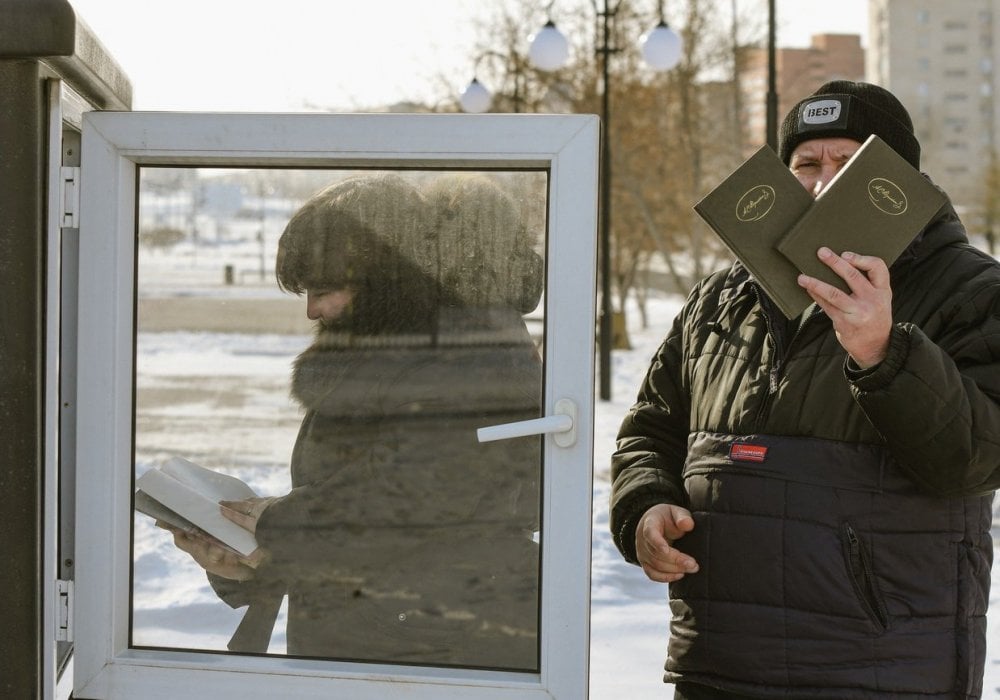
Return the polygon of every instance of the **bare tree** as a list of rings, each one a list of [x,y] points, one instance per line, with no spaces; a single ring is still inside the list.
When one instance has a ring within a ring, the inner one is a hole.
[[[693,211],[693,205],[742,160],[739,87],[735,82],[742,48],[748,42],[734,26],[718,22],[724,0],[671,0],[664,8],[674,13],[664,19],[682,36],[684,49],[680,65],[665,74],[654,73],[640,61],[638,38],[656,22],[657,3],[651,0],[612,0],[613,16],[608,84],[611,116],[608,136],[612,155],[611,262],[616,314],[622,315],[631,294],[644,317],[650,286],[684,293],[707,272],[729,262],[729,252]],[[529,0],[507,0],[485,27],[477,62],[480,81],[489,81],[495,96],[493,111],[548,111],[556,94],[575,112],[601,114],[600,58],[596,49],[604,0],[559,4],[560,15],[552,18],[576,48],[566,67],[552,74],[536,70],[526,60],[528,35],[549,19]]]
[[[729,252],[696,215],[692,205],[740,162],[741,144],[733,127],[739,107],[726,74],[731,70],[733,47],[717,22],[718,4],[707,0],[688,0],[678,23],[685,47],[680,64],[669,73],[630,81],[621,97],[628,105],[625,118],[618,109],[618,130],[612,125],[617,186],[614,215],[616,261],[614,265],[620,310],[631,292],[642,307],[647,292],[637,286],[643,279],[653,282],[648,272],[641,274],[652,261],[660,261],[665,269],[658,286],[683,293],[709,271],[729,262]],[[641,67],[633,66],[630,74],[642,76]]]

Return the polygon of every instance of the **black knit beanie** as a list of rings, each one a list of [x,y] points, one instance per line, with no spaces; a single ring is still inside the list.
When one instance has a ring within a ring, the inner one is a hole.
[[[914,134],[911,118],[902,104],[892,93],[874,84],[844,80],[835,80],[827,83],[793,107],[782,122],[779,132],[779,156],[787,165],[795,148],[799,143],[812,139],[830,137],[848,137],[863,143],[871,134],[877,135],[918,170],[920,161],[920,145]]]

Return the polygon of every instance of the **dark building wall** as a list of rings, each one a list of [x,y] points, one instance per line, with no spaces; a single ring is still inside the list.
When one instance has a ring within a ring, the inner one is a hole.
[[[45,687],[46,657],[55,647],[54,630],[43,628],[44,604],[56,585],[43,562],[44,543],[59,523],[45,520],[46,423],[58,424],[58,416],[46,416],[46,314],[57,311],[45,308],[47,275],[46,264],[49,132],[49,80],[58,79],[94,108],[130,109],[131,84],[65,0],[0,0],[0,244],[0,493],[4,502],[0,509],[0,592],[0,616],[4,627],[0,639],[0,698],[41,698]]]
[[[0,427],[0,490],[4,503],[0,526],[0,547],[5,563],[0,569],[4,630],[0,638],[0,668],[10,665],[0,673],[0,697],[34,698],[41,669],[41,603],[40,550],[42,521],[41,476],[43,461],[43,400],[44,244],[45,118],[47,113],[38,63],[30,60],[0,60],[0,181],[6,184],[0,191]]]

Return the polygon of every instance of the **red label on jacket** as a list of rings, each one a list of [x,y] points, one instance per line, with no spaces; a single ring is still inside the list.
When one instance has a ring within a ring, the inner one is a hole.
[[[729,458],[734,461],[753,462],[760,463],[765,461],[768,448],[762,445],[757,445],[742,443],[735,443],[730,446]]]

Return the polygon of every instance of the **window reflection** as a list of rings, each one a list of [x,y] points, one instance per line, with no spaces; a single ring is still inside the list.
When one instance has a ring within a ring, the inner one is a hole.
[[[538,436],[479,444],[477,427],[539,417],[542,392],[540,334],[546,173],[367,172],[263,171],[224,173],[188,169],[143,170],[140,204],[136,362],[136,476],[176,455],[245,480],[261,498],[228,503],[231,518],[254,530],[261,549],[250,558],[238,557],[204,536],[157,529],[149,517],[136,513],[132,637],[134,646],[220,650],[397,663],[537,670],[541,445]]]

